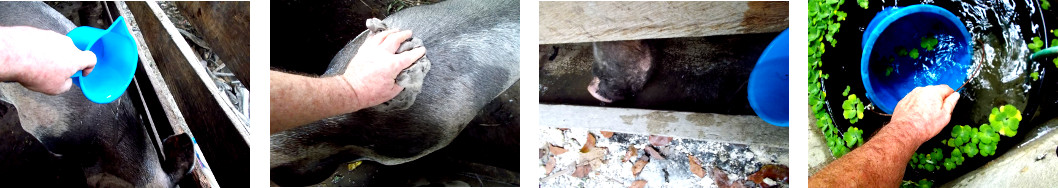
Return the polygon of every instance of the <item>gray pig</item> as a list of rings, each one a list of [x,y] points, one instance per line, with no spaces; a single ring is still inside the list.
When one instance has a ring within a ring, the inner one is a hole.
[[[519,2],[512,0],[451,0],[436,4],[408,8],[383,20],[386,26],[414,31],[413,37],[421,40],[426,48],[431,67],[413,104],[408,109],[389,111],[366,110],[332,117],[271,135],[271,180],[278,185],[307,185],[324,181],[341,163],[356,160],[369,160],[388,165],[400,164],[417,159],[448,145],[475,116],[480,109],[519,79]],[[362,34],[346,45],[333,59],[324,76],[340,75],[366,36]]]
[[[58,185],[84,187],[172,187],[187,174],[194,163],[190,138],[185,134],[171,136],[164,141],[164,153],[169,157],[163,160],[158,154],[127,95],[123,95],[112,103],[96,104],[86,99],[76,85],[68,91],[55,97],[31,91],[16,83],[0,83],[0,103],[4,103],[3,118],[12,118],[2,123],[3,134],[19,137],[18,143],[9,143],[16,140],[3,140],[2,146],[27,146],[22,148],[5,147],[1,152],[5,152],[0,161],[35,161],[41,163],[0,163],[0,180],[10,185],[23,184],[37,186]],[[29,26],[64,34],[76,27],[73,23],[42,2],[0,2],[0,26]],[[31,170],[36,165],[59,168],[54,174],[24,173]],[[57,180],[53,181],[31,182],[35,180]],[[17,114],[17,122],[13,119]]]

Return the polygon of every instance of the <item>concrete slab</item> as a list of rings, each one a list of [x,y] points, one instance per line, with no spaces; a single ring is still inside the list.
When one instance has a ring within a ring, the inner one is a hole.
[[[652,110],[580,106],[568,105],[556,105],[540,104],[540,125],[547,127],[581,128],[619,132],[659,135],[753,145],[788,148],[788,128],[770,125],[756,116],[746,115],[730,115]]]
[[[583,128],[573,128],[563,129],[547,127],[539,127],[539,133],[540,163],[538,168],[534,168],[528,173],[540,179],[540,187],[628,187],[636,181],[646,181],[646,187],[756,187],[747,177],[757,172],[765,165],[789,165],[789,150],[785,148],[756,146],[694,139],[674,138],[668,145],[654,146],[648,141],[649,134],[617,132],[607,139],[600,131]],[[597,136],[596,149],[586,153],[578,151],[584,145],[589,134]],[[694,157],[706,171],[704,178],[693,174],[688,156]],[[634,163],[640,158],[650,158],[638,174],[633,173]],[[575,172],[578,166],[591,166],[585,176],[577,177]],[[656,148],[661,157],[654,157],[644,149],[649,147]],[[624,160],[630,149],[634,149],[635,153],[628,161]],[[777,178],[774,182],[782,187],[789,187]],[[718,182],[714,177],[722,177],[729,182]],[[554,154],[561,150],[568,150],[561,153]]]

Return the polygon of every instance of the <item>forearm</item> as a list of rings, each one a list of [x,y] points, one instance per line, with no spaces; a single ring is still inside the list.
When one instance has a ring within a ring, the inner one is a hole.
[[[325,77],[321,78],[296,75],[277,71],[271,71],[270,78],[271,82],[270,97],[270,127],[271,133],[277,132],[329,117],[355,111],[362,108],[355,104],[356,96],[351,92],[351,87],[341,77]]]
[[[904,174],[905,167],[915,151],[923,142],[904,130],[896,129],[900,126],[887,125],[880,130],[871,140],[858,148],[831,163],[821,171],[809,178],[809,187],[898,187]]]

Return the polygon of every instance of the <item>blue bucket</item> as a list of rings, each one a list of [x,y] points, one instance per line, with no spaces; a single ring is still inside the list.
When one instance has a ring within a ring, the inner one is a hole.
[[[916,87],[945,84],[951,87],[959,87],[966,82],[972,67],[972,55],[971,37],[966,28],[954,14],[942,8],[931,5],[913,5],[901,8],[887,8],[876,15],[869,24],[863,35],[860,73],[868,99],[877,107],[887,113],[892,113],[900,100]],[[923,46],[930,43],[931,39],[935,45],[931,50]]]
[[[789,28],[775,38],[763,52],[750,75],[747,92],[749,102],[754,111],[760,117],[765,121],[776,126],[788,127],[789,115]]]
[[[92,51],[96,56],[97,62],[93,70],[89,75],[85,76],[79,71],[71,77],[76,85],[81,88],[82,92],[90,101],[102,104],[112,102],[123,94],[131,82],[137,67],[138,57],[137,45],[129,32],[123,17],[118,17],[110,27],[106,30],[85,26],[78,27],[72,30],[66,35],[72,39],[78,49]]]

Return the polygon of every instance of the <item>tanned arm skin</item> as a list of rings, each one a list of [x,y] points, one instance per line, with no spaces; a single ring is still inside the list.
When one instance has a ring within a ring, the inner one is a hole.
[[[314,77],[291,74],[277,71],[271,71],[270,78],[271,82],[270,93],[270,132],[274,133],[329,117],[352,112],[380,104],[395,97],[403,88],[396,84],[394,80],[399,73],[421,57],[425,55],[426,49],[421,47],[398,54],[394,54],[400,44],[412,36],[412,32],[406,31],[387,30],[379,33],[367,39],[363,45],[358,49],[357,56],[351,60],[343,75],[331,77]]]
[[[13,27],[0,27],[0,81],[14,81],[31,90],[51,95],[61,94],[69,90],[73,84],[71,76],[78,71],[83,71],[82,75],[88,76],[96,64],[96,55],[89,51],[82,51],[77,48],[69,37],[49,30],[45,30],[24,26],[15,26]]]
[[[951,114],[960,95],[945,85],[916,88],[898,103],[891,122],[879,130],[879,132],[863,145],[831,163],[822,170],[809,178],[809,187],[899,187],[905,168],[914,153],[920,145],[939,133],[949,123]]]

